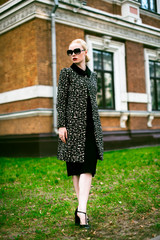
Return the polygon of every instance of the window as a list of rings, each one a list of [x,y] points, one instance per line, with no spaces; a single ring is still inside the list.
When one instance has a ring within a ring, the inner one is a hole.
[[[125,45],[124,43],[112,40],[109,36],[99,37],[90,35],[86,35],[86,40],[88,48],[88,53],[91,58],[87,65],[93,71],[97,73],[98,77],[97,85],[98,87],[97,101],[99,108],[99,112],[100,116],[106,116],[110,115],[115,116],[121,112],[128,110],[127,97],[126,75],[125,62]]]
[[[142,8],[146,10],[152,11],[153,12],[157,12],[156,5],[156,0],[140,0],[141,5],[141,9]]]
[[[97,99],[98,107],[102,109],[115,109],[114,90],[114,79],[113,60],[113,53],[99,50],[93,49],[93,56],[94,66],[94,70],[97,74],[98,80],[97,84],[98,88],[97,93]]]
[[[152,106],[152,110],[159,110],[160,112],[160,62],[156,61],[151,61],[150,59],[149,64],[150,74],[151,90]]]

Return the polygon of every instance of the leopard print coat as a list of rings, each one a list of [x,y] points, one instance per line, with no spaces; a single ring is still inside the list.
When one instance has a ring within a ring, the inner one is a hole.
[[[87,98],[89,93],[91,101],[93,122],[94,122],[94,130],[95,136],[98,152],[98,159],[103,160],[103,145],[102,130],[99,116],[98,112],[98,108],[96,100],[97,86],[97,77],[96,73],[92,72],[87,68],[90,73],[90,77],[85,76],[81,74],[82,70],[74,63],[70,68],[65,68],[61,70],[59,79],[58,88],[57,101],[58,123],[58,128],[62,127],[66,127],[68,136],[66,144],[59,139],[58,140],[58,151],[57,155],[58,159],[63,160],[67,162],[84,162],[85,148],[86,123],[87,117],[86,111],[87,109]]]

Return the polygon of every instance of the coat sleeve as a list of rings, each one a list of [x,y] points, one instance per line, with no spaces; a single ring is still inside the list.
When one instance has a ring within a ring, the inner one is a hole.
[[[67,99],[68,95],[69,81],[69,76],[66,68],[63,68],[60,73],[58,85],[57,102],[58,121],[57,127],[59,128],[62,127],[66,127],[66,113]]]

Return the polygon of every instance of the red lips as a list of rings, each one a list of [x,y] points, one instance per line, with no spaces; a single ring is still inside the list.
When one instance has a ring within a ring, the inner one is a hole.
[[[73,58],[73,61],[76,61],[77,59],[78,58]]]

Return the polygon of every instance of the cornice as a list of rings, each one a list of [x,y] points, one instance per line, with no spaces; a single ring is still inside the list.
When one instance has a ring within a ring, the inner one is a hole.
[[[80,0],[68,0],[70,1],[66,0],[60,0],[58,1],[64,3],[69,4],[67,3],[77,5],[83,5],[79,3],[84,1]],[[122,1],[121,3],[121,0],[101,0],[108,3],[113,4],[121,5]]]
[[[1,14],[0,23],[0,32],[1,34],[6,32],[34,18],[40,18],[44,19],[49,20],[51,19],[50,14],[51,16],[52,7],[54,6],[49,6],[51,5],[40,3],[43,1],[39,1],[29,0],[31,1],[26,1],[19,5],[17,5],[13,8],[9,9],[3,13]]]
[[[92,31],[106,35],[134,41],[153,46],[160,47],[160,30],[157,28],[141,24],[136,24],[123,20],[121,16],[111,14],[86,6],[84,6],[76,12],[74,11],[75,7],[68,4],[65,4],[61,1],[55,15],[56,22],[84,29],[85,30]],[[1,34],[6,32],[17,26],[34,18],[40,18],[48,20],[52,19],[51,18],[51,14],[53,6],[53,1],[49,0],[30,0],[22,1],[14,0],[1,7],[1,15],[0,32]],[[17,4],[13,7],[13,3]]]
[[[80,28],[90,31],[92,31],[103,34],[103,35],[107,35],[120,38],[138,42],[149,45],[153,46],[160,47],[160,30],[156,28],[150,28],[150,29],[143,27],[143,25],[134,24],[128,23],[130,22],[123,21],[119,18],[114,18],[108,14],[104,15],[101,15],[94,12],[95,13],[89,13],[84,9],[81,10],[77,13],[76,14],[68,9],[68,11],[64,10],[60,7],[56,13],[56,22],[61,23]]]
[[[153,18],[160,20],[160,14],[158,13],[153,13],[149,11],[141,9],[140,10],[140,14]]]

